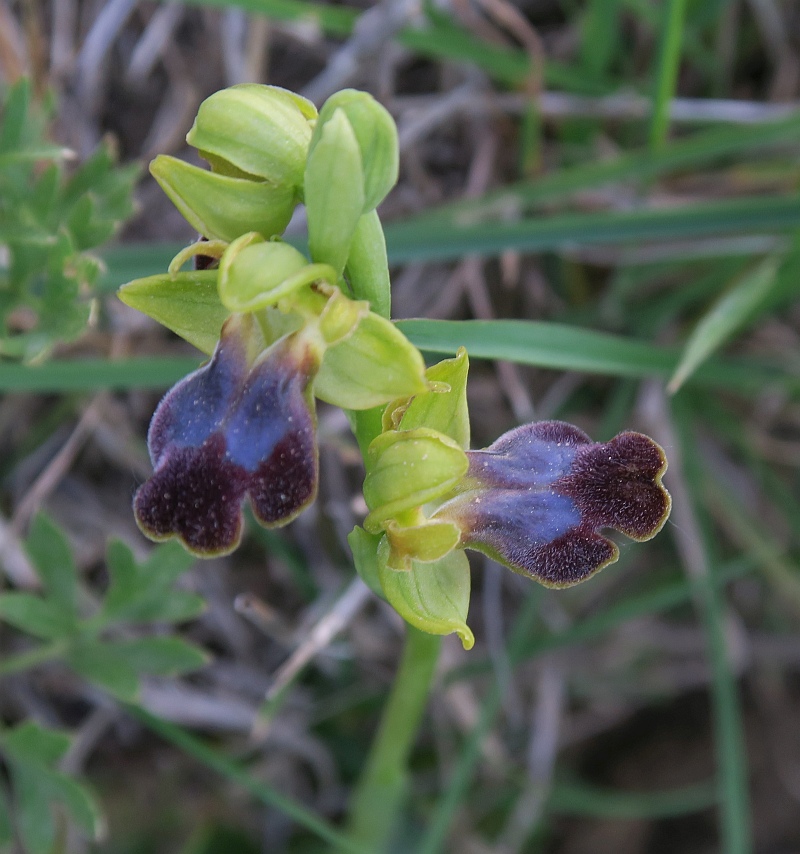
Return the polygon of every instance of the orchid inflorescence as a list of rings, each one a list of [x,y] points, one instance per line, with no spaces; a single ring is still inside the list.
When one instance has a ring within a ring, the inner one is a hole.
[[[654,537],[669,515],[670,499],[661,482],[667,464],[662,448],[641,433],[625,432],[606,443],[594,443],[579,429],[563,422],[540,422],[515,428],[484,450],[470,450],[466,388],[469,359],[465,350],[427,369],[420,353],[389,320],[389,276],[383,233],[376,209],[397,179],[398,149],[395,122],[369,94],[348,89],[332,96],[319,111],[298,95],[272,86],[238,85],[204,100],[187,140],[211,166],[209,171],[163,155],[151,163],[151,173],[201,238],[176,256],[165,274],[132,281],[120,290],[121,300],[148,314],[211,357],[164,396],[153,417],[147,439],[155,474],[137,490],[133,508],[140,528],[152,540],[178,539],[192,554],[210,556],[231,552],[241,540],[245,499],[259,523],[271,528],[289,523],[316,497],[318,474],[315,397],[349,411],[365,460],[364,496],[369,513],[350,538],[358,572],[412,624],[434,634],[457,632],[467,648],[474,642],[466,621],[470,573],[463,549],[474,549],[547,586],[564,587],[580,582],[618,558],[618,547],[598,531],[611,527],[638,541]],[[306,205],[309,257],[281,238],[299,203]]]

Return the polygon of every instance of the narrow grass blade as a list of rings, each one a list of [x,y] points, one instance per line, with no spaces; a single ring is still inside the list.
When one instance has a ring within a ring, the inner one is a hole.
[[[669,376],[677,363],[679,353],[638,340],[568,325],[535,321],[500,320],[494,321],[444,321],[418,319],[399,321],[397,325],[416,346],[425,352],[454,354],[461,345],[468,345],[470,355],[477,358],[499,359],[559,370],[568,370],[622,377]],[[759,364],[751,360],[712,360],[701,366],[691,379],[695,384],[729,388],[740,391],[757,391],[772,383],[792,389],[800,389],[800,380],[772,366]]]
[[[687,0],[668,0],[664,18],[661,41],[649,138],[650,148],[654,150],[662,149],[666,143],[669,121],[670,103],[674,95],[680,60],[683,29]]]
[[[197,358],[144,357],[109,361],[98,359],[85,359],[69,361],[51,361],[34,367],[17,364],[0,364],[0,392],[22,392],[55,393],[109,389],[144,388],[162,389],[170,386],[183,376],[197,368],[203,357],[199,353]]]
[[[751,316],[759,305],[764,303],[779,280],[776,275],[778,268],[778,259],[773,257],[767,259],[746,274],[726,293],[722,296],[697,324],[688,339],[679,363],[668,385],[668,391],[674,394],[699,366],[704,361],[738,331]]]
[[[717,785],[713,782],[699,784],[669,791],[653,792],[618,792],[576,783],[557,783],[553,785],[547,804],[547,809],[552,812],[571,815],[596,817],[608,820],[628,819],[632,820],[668,818],[701,811],[715,805],[718,801]]]
[[[647,342],[562,324],[528,321],[456,321],[408,320],[398,322],[398,326],[417,347],[431,353],[454,354],[462,344],[469,344],[472,357],[505,360],[546,368],[622,377],[669,376],[678,361],[678,353],[660,348]],[[199,353],[197,357],[144,357],[107,361],[100,359],[52,361],[34,367],[16,364],[0,364],[0,392],[24,392],[55,393],[134,388],[164,389],[198,367],[203,357]],[[689,379],[698,386],[725,388],[750,394],[773,384],[792,394],[800,390],[800,379],[773,366],[742,359],[706,361]]]
[[[660,209],[571,213],[506,222],[488,222],[475,224],[409,222],[389,224],[385,230],[389,259],[393,263],[455,260],[466,255],[493,256],[510,249],[532,252],[582,246],[619,245],[645,241],[669,241],[715,236],[784,232],[800,227],[800,195],[746,198]]]

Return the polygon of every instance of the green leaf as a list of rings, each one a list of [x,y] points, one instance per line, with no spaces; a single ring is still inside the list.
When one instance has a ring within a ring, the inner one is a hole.
[[[422,352],[455,353],[465,340],[470,342],[469,352],[472,358],[499,359],[549,368],[623,377],[668,376],[678,361],[678,352],[656,346],[648,341],[557,323],[509,320],[489,321],[461,321],[410,320],[397,322],[397,326]],[[754,360],[729,359],[724,361],[709,361],[701,366],[691,379],[696,384],[728,388],[739,391],[757,391],[772,383],[798,388],[798,384],[793,376],[773,366],[761,364]]]
[[[6,793],[1,787],[0,790],[0,846],[10,845],[14,837],[14,831],[11,814],[10,807]]]
[[[43,794],[47,787],[49,773],[44,769],[36,766],[24,764],[13,764],[12,769],[16,825],[24,847],[26,854],[52,854],[56,835],[54,822],[49,801]]]
[[[9,90],[2,110],[2,126],[0,130],[0,153],[6,153],[21,148],[28,110],[30,103],[30,81],[23,77]]]
[[[46,515],[39,513],[34,518],[25,544],[25,548],[33,563],[50,599],[63,611],[75,614],[75,597],[77,572],[68,540],[63,531]]]
[[[777,274],[779,260],[773,257],[766,260],[740,278],[736,284],[720,298],[697,324],[687,340],[683,353],[668,386],[669,393],[675,393],[706,359],[719,348],[743,326],[760,305],[764,304],[780,280]]]
[[[216,171],[224,171],[226,162],[242,173],[263,178],[277,185],[301,188],[303,180],[303,170],[312,130],[309,121],[317,115],[312,103],[291,92],[277,87],[254,84],[244,84],[227,88],[213,94],[201,104],[195,121],[187,136],[187,142],[200,150],[204,157],[209,154]]]
[[[132,281],[121,287],[118,294],[121,301],[151,317],[207,354],[211,354],[219,340],[221,327],[231,313],[220,300],[217,288],[218,270],[201,270],[157,275]]]
[[[22,592],[11,592],[0,595],[0,620],[4,620],[11,625],[38,638],[50,640],[66,637],[73,633],[76,627],[73,610],[65,608],[57,601]]]
[[[0,746],[5,753],[19,763],[39,763],[45,765],[51,765],[58,761],[68,749],[71,741],[70,737],[63,732],[43,727],[31,721],[24,721],[1,735]]]
[[[425,377],[425,366],[421,354],[391,322],[371,312],[362,318],[351,335],[326,350],[314,386],[314,394],[320,399],[346,409],[358,410],[369,409],[398,397],[406,397],[425,391],[428,387]]]
[[[57,803],[62,804],[71,819],[85,832],[97,839],[102,826],[100,812],[90,793],[80,784],[50,767],[62,757],[68,748],[71,740],[65,733],[45,728],[30,722],[26,722],[5,733],[0,741],[0,748],[7,759],[11,769],[18,829],[27,846],[25,850],[50,852],[55,838],[50,804]]]
[[[108,542],[106,553],[106,564],[109,575],[109,585],[103,603],[101,612],[107,620],[118,619],[143,591],[143,585],[140,572],[131,549],[120,540],[113,539]]]
[[[138,680],[135,670],[115,647],[105,642],[86,639],[71,647],[66,656],[66,660],[73,669],[89,681],[104,689],[117,698],[126,701],[134,701],[138,693]]]
[[[579,192],[616,182],[647,181],[670,173],[695,169],[755,150],[795,144],[800,132],[800,115],[795,114],[777,120],[746,126],[742,125],[717,127],[695,133],[675,141],[662,150],[654,152],[648,148],[625,152],[612,159],[592,160],[537,176],[535,181],[528,180],[505,186],[477,198],[448,203],[419,214],[411,221],[418,226],[426,224],[430,229],[435,221],[489,222],[509,211],[537,208],[555,200],[564,200]]]
[[[104,824],[102,813],[98,804],[93,795],[88,788],[62,773],[53,772],[47,776],[47,789],[52,798],[63,805],[72,821],[92,839],[96,840],[102,835]]]
[[[209,662],[209,656],[202,649],[178,637],[159,636],[112,642],[105,644],[109,648],[135,672],[163,676],[174,676],[203,667]]]
[[[330,118],[315,130],[314,141],[306,162],[304,195],[307,212],[310,255],[315,262],[328,264],[333,267],[337,275],[341,275],[347,261],[351,245],[360,217],[365,211],[364,180],[360,150],[353,130],[343,110],[335,110]]]
[[[468,560],[463,551],[457,549],[435,563],[418,564],[414,562],[410,571],[396,571],[379,562],[378,569],[380,582],[387,600],[408,623],[429,634],[458,634],[465,649],[471,649],[474,644],[474,637],[466,622],[470,596],[470,573]]]
[[[207,238],[231,241],[248,232],[255,231],[267,238],[283,233],[291,218],[296,202],[296,189],[290,185],[270,183],[218,174],[192,165],[166,155],[160,155],[150,164],[150,171],[166,194],[189,223]]]
[[[124,621],[136,623],[167,622],[178,622],[194,618],[205,610],[205,602],[199,595],[172,588],[176,579],[194,565],[197,560],[176,543],[167,543],[156,547],[142,564],[137,564],[129,547],[120,541],[111,539],[108,546],[106,560],[110,578],[109,587],[101,609],[95,620],[98,626],[102,626],[114,621]]]

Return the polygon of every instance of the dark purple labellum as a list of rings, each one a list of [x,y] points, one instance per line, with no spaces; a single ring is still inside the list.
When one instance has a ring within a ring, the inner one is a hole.
[[[454,522],[462,529],[462,545],[484,552],[518,572],[525,574],[550,587],[564,587],[580,582],[618,558],[618,546],[597,532],[602,528],[613,528],[638,541],[649,539],[660,530],[670,513],[671,499],[661,482],[667,463],[662,449],[648,437],[632,431],[620,434],[607,443],[595,443],[577,427],[561,422],[542,422],[525,425],[507,433],[485,450],[467,452],[470,467],[459,492],[433,515]]]
[[[204,557],[232,552],[242,536],[242,501],[248,497],[256,517],[265,526],[288,524],[316,495],[318,467],[314,411],[309,386],[318,365],[295,335],[280,340],[249,365],[246,338],[242,324],[230,321],[224,326],[221,340],[209,362],[177,384],[160,402],[151,422],[148,443],[155,473],[137,492],[134,501],[136,519],[143,532],[155,541],[178,537],[189,551]]]

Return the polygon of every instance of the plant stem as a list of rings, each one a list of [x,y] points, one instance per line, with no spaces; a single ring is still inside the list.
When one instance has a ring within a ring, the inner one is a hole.
[[[366,764],[353,794],[347,831],[352,842],[376,854],[385,851],[406,795],[408,780],[408,759],[426,703],[441,644],[441,637],[423,633],[409,625],[402,657],[397,674]]]

